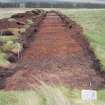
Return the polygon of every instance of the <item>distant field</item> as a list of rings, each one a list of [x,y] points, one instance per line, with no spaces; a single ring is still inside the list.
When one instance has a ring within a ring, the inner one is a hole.
[[[6,9],[2,8],[4,9],[0,8],[0,19],[3,18],[9,17],[13,14],[15,13],[19,13],[29,10],[33,10],[31,9],[23,9],[19,8],[21,9],[13,8],[4,8]]]
[[[81,100],[81,95],[79,90],[72,90],[62,87],[51,87],[44,84],[44,86],[39,89],[35,89],[35,91],[12,91],[8,92],[0,91],[0,105],[105,105],[105,90],[99,90],[98,93],[98,97],[97,101],[93,102],[87,103]],[[92,9],[56,9],[62,12],[74,20],[81,25],[84,29],[84,34],[88,39],[90,42],[90,44],[93,49],[94,50],[97,57],[100,61],[102,65],[103,70],[105,70],[105,32],[105,10],[103,9],[97,10],[99,9],[90,10]],[[14,13],[23,12],[31,9],[0,9],[0,18],[9,17]],[[3,62],[3,63],[7,62],[1,57],[5,56],[4,54],[0,54],[0,58]]]

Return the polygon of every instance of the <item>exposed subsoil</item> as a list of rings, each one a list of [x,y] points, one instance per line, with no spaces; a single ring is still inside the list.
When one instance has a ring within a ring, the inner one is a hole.
[[[30,47],[27,48],[22,55],[22,59],[18,62],[18,66],[15,71],[16,71],[13,75],[9,76],[7,76],[2,83],[3,84],[3,89],[8,90],[17,90],[32,89],[42,84],[41,80],[42,81],[49,84],[53,85],[54,84],[64,85],[72,88],[76,88],[83,89],[83,88],[88,89],[96,89],[104,86],[104,80],[102,77],[98,71],[97,73],[97,69],[100,69],[99,65],[90,50],[88,42],[85,39],[83,35],[81,27],[74,22],[70,20],[69,21],[69,26],[70,24],[72,25],[68,27],[68,26],[63,18],[63,16],[57,13],[52,11],[53,12],[48,12],[47,15],[40,25],[37,34],[33,35],[33,39],[31,43],[30,42]]]

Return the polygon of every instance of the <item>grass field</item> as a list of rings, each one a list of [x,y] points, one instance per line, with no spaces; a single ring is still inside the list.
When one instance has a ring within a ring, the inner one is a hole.
[[[98,91],[98,97],[97,101],[88,102],[84,101],[81,100],[81,96],[80,91],[76,90],[68,89],[64,87],[60,86],[61,87],[53,87],[45,85],[44,86],[38,89],[36,89],[33,91],[11,91],[7,92],[1,91],[0,94],[0,105],[105,105],[105,95],[104,90]]]
[[[103,10],[96,10],[98,9],[92,10],[87,10],[85,9],[83,10],[79,9],[81,10],[76,11],[78,10],[63,10],[62,12],[64,13],[74,20],[81,25],[82,25],[82,26],[84,30],[84,35],[86,36],[90,43],[91,49],[92,47],[94,51],[96,55],[96,57],[100,60],[101,66],[103,71],[105,71],[105,12],[104,8]]]
[[[33,91],[11,91],[7,92],[3,91],[0,91],[0,105],[105,105],[105,90],[98,90],[98,97],[97,101],[91,102],[85,102],[81,100],[81,95],[79,90],[74,90],[66,88],[61,86],[55,87],[51,87],[44,84],[42,87]],[[69,16],[78,23],[81,24],[84,29],[84,34],[88,39],[90,42],[90,44],[93,49],[94,50],[97,57],[100,61],[102,65],[103,70],[105,70],[105,32],[105,10],[100,10],[94,9],[96,10],[80,9],[78,10],[60,9],[63,13]],[[1,11],[0,14],[1,18],[8,17],[16,12],[19,12],[19,10],[14,9],[10,9],[9,12],[6,13],[7,10],[0,10]],[[4,60],[5,56],[4,54],[0,54],[0,60],[1,58],[3,62],[7,62]],[[23,9],[22,12],[24,11]]]
[[[29,10],[33,10],[31,9],[27,9],[29,8],[25,9],[19,8],[21,9],[13,8],[4,8],[6,9],[2,8],[4,9],[0,8],[0,19],[4,18],[8,18],[9,17],[15,13],[21,13]]]

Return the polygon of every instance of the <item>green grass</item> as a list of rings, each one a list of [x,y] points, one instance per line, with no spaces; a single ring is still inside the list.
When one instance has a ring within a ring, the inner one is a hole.
[[[105,103],[105,92],[104,90],[100,91],[98,91],[98,97],[97,101],[90,102],[86,102],[81,100],[81,96],[80,91],[76,90],[68,89],[61,86],[62,87],[57,87],[47,86],[48,85],[41,87],[38,89],[33,90],[35,91],[11,91],[7,92],[1,91],[0,94],[0,105],[104,105]]]
[[[0,36],[0,41],[4,43],[4,44],[0,49],[0,66],[4,67],[5,66],[10,64],[10,63],[7,59],[7,53],[5,52],[9,51],[13,51],[12,50],[15,52],[18,51],[17,46],[17,37],[15,36]],[[8,42],[14,42],[16,43],[11,43],[11,44]],[[19,50],[20,50],[20,49],[19,48]]]
[[[18,38],[15,36],[0,36],[0,41],[6,42],[9,41],[16,41]]]
[[[22,51],[23,48],[21,44],[17,42],[9,41],[8,42],[4,44],[2,48],[1,47],[2,51],[6,52],[5,53],[9,51],[10,51],[14,53],[18,53]]]
[[[7,56],[4,52],[0,51],[0,65],[4,64],[2,65],[6,64],[10,63],[6,60],[6,56]]]
[[[105,43],[105,9],[97,10],[98,9],[94,10],[78,9],[80,10],[62,10],[62,12],[66,14],[68,16],[74,20],[82,26],[84,30],[84,35],[86,36],[90,43],[90,45],[93,49],[95,53],[97,58],[99,59],[102,66],[102,70],[104,70],[105,72],[105,45],[104,47]]]

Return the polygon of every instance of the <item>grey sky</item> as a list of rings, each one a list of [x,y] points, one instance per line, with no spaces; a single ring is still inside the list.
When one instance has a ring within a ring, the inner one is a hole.
[[[105,5],[105,0],[0,0],[0,2],[6,2],[10,1],[8,2],[13,1],[14,2],[15,1],[19,1],[17,2],[22,1],[67,1],[70,2],[68,1],[75,2],[82,2],[87,3],[85,2],[96,3],[104,3]]]

